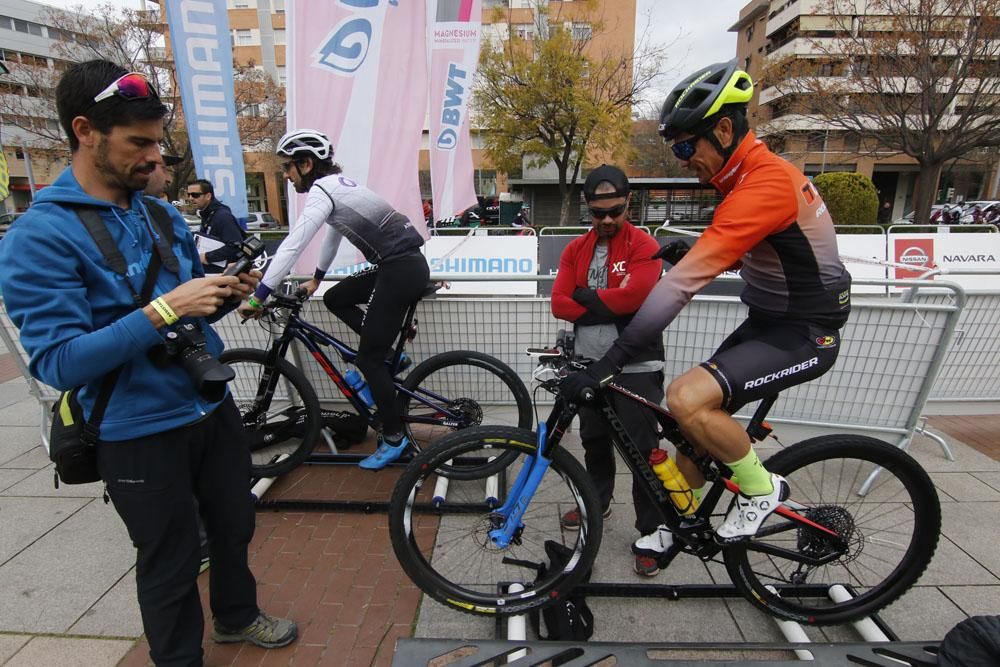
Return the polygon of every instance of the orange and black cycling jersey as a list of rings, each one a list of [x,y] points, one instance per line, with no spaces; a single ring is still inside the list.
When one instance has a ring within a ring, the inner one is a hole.
[[[740,297],[748,305],[751,319],[812,322],[836,329],[845,324],[850,308],[850,275],[840,260],[833,223],[825,205],[812,183],[794,166],[774,154],[750,132],[711,183],[725,196],[707,229],[679,263],[662,277],[607,356],[621,367],[652,337],[659,336],[693,296],[720,274],[738,264],[746,285]]]

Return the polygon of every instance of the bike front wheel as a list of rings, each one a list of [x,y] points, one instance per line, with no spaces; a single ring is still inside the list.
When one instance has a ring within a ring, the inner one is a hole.
[[[504,525],[503,506],[522,468],[537,452],[534,432],[510,427],[482,427],[453,433],[411,461],[396,484],[389,506],[389,528],[393,549],[404,571],[423,592],[449,607],[466,613],[487,615],[523,613],[566,596],[591,568],[599,549],[603,528],[600,501],[587,473],[571,454],[559,448],[552,452],[551,463],[524,512],[510,545],[503,548],[491,539],[490,531]],[[499,475],[459,480],[446,476],[447,488],[443,493],[437,471],[451,459],[463,458],[473,461],[492,457],[513,457],[513,464]],[[534,567],[546,563],[545,540],[560,541],[573,552],[566,569],[548,570],[541,576]],[[575,509],[581,514],[581,528],[561,532],[560,515]],[[505,585],[516,581],[525,584],[523,592],[511,592]]]
[[[303,373],[285,359],[279,359],[274,367],[267,366],[267,352],[259,349],[239,348],[224,351],[219,360],[229,366],[237,375],[228,385],[239,409],[250,446],[252,473],[255,478],[276,477],[289,471],[302,463],[314,449],[322,427],[321,407],[315,391]]]
[[[785,477],[790,486],[789,504],[802,516],[837,533],[836,537],[772,513],[754,538],[724,550],[724,561],[734,584],[750,602],[779,617],[813,625],[846,623],[867,616],[891,604],[912,586],[928,566],[940,535],[941,516],[939,501],[931,479],[915,460],[902,450],[877,439],[851,435],[830,435],[809,439],[779,452],[765,463],[766,469]],[[829,588],[838,584],[845,588],[830,594]]]
[[[453,432],[478,426],[508,426],[531,430],[533,417],[531,397],[518,375],[508,366],[492,356],[473,351],[451,351],[434,356],[421,363],[409,373],[399,394],[400,414],[417,451],[424,451],[439,439]],[[514,454],[504,453],[484,468],[461,461],[443,465],[441,472],[455,479],[475,479],[504,470],[515,458]]]

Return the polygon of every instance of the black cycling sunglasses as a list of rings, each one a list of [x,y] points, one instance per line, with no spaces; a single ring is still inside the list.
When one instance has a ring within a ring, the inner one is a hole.
[[[693,156],[697,149],[697,143],[700,137],[697,135],[683,141],[676,142],[671,145],[671,149],[676,158],[683,161],[689,161]]]
[[[604,208],[588,207],[590,213],[593,218],[598,221],[602,220],[606,217],[616,218],[621,215],[627,209],[627,203],[626,203],[609,208]]]

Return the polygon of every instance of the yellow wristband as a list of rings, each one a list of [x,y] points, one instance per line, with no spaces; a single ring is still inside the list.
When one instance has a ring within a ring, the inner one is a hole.
[[[151,304],[167,325],[174,325],[179,319],[179,318],[169,305],[161,298],[157,298],[151,302]]]

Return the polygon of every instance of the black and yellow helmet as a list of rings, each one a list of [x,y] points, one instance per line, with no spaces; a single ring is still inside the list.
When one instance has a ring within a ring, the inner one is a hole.
[[[694,73],[675,86],[664,102],[660,114],[659,133],[668,142],[682,132],[692,132],[701,127],[704,121],[719,112],[725,105],[738,104],[745,106],[751,100],[753,93],[753,84],[749,74],[738,67],[735,59],[731,61],[713,64]]]

